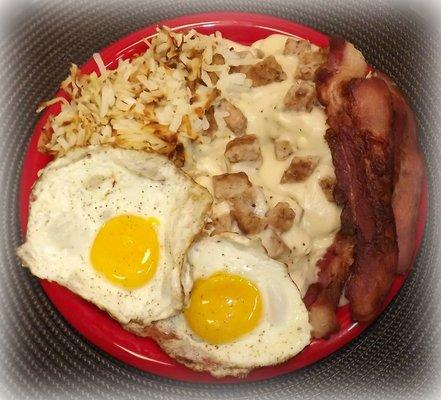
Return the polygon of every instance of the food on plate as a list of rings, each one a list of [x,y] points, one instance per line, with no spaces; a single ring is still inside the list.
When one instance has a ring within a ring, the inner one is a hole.
[[[85,75],[74,64],[62,86],[66,95],[41,104],[41,109],[60,102],[60,113],[49,116],[40,136],[39,150],[56,157],[42,172],[33,191],[26,242],[17,251],[22,260],[36,276],[58,282],[108,312],[127,329],[141,336],[151,336],[171,357],[197,371],[209,371],[213,376],[244,376],[253,368],[281,363],[301,351],[314,338],[326,338],[341,328],[335,310],[348,302],[354,321],[370,321],[380,312],[395,275],[406,271],[412,262],[419,201],[425,170],[418,146],[414,116],[406,100],[389,77],[369,68],[361,53],[343,39],[331,38],[329,48],[322,49],[304,40],[275,34],[246,46],[225,39],[218,33],[208,36],[193,31],[175,32],[162,27],[151,41],[146,52],[107,68],[99,54],[93,55],[99,71]]]
[[[350,273],[353,262],[353,256],[355,240],[353,236],[339,232],[335,237],[333,244],[328,248],[324,256],[317,264],[319,269],[318,276],[318,281],[309,286],[305,296],[304,301],[309,311],[309,318],[312,329],[312,335],[316,338],[328,337],[330,333],[337,332],[340,328],[336,314],[336,310],[341,301],[343,290]]]
[[[365,77],[368,67],[361,54],[345,42],[341,45],[336,39],[332,43],[328,63],[321,68],[318,77],[318,93],[322,102],[327,108],[329,129],[326,134],[326,138],[333,154],[334,165],[337,178],[337,201],[343,206],[342,217],[342,233],[355,233],[357,246],[351,273],[347,282],[346,291],[354,319],[359,320],[370,320],[376,315],[391,285],[396,273],[398,250],[392,206],[394,137],[392,129],[393,113],[390,91],[384,81],[376,77]],[[335,49],[342,45],[343,60],[339,63],[332,58],[340,56]]]
[[[326,108],[328,128],[326,139],[331,149],[337,181],[334,193],[337,203],[343,207],[341,216],[342,228],[334,246],[346,249],[353,240],[355,244],[354,263],[347,271],[352,257],[348,251],[337,252],[331,264],[336,270],[331,279],[309,288],[308,298],[312,327],[324,336],[339,329],[334,316],[338,303],[333,296],[327,296],[326,292],[336,289],[341,292],[346,284],[345,292],[350,304],[353,319],[360,321],[371,321],[379,312],[396,274],[405,272],[413,259],[415,233],[420,196],[424,175],[423,160],[417,144],[414,117],[406,100],[389,78],[376,71],[370,71],[361,53],[342,38],[331,38],[328,58],[317,73],[317,91],[320,101]],[[325,274],[330,265],[321,268],[321,274]]]
[[[283,139],[276,139],[274,142],[274,146],[275,156],[278,161],[283,161],[287,159],[290,155],[292,155],[294,150],[289,140]]]
[[[236,163],[246,161],[261,161],[261,153],[260,148],[259,141],[256,135],[245,135],[234,139],[227,143],[225,151],[225,156],[227,160],[231,163]]]
[[[24,264],[38,277],[59,283],[105,310],[128,329],[140,334],[151,322],[174,315],[182,309],[183,301],[180,279],[180,270],[187,249],[200,229],[211,199],[207,191],[192,181],[163,156],[146,152],[104,147],[73,149],[44,168],[33,190],[25,243],[19,247],[18,254]]]
[[[300,182],[306,180],[313,172],[317,165],[319,160],[318,157],[313,156],[299,157],[295,156],[292,159],[290,164],[283,174],[281,178],[281,183],[287,183]]]
[[[268,255],[287,264],[289,273],[304,296],[310,284],[317,282],[319,269],[316,265],[331,245],[340,226],[340,207],[334,202],[327,201],[329,196],[319,183],[324,179],[335,179],[331,153],[324,137],[327,128],[324,108],[318,104],[313,78],[302,79],[297,77],[299,68],[307,65],[310,71],[317,69],[319,65],[315,60],[324,60],[326,52],[305,41],[297,41],[304,46],[296,53],[285,49],[288,38],[282,35],[272,35],[249,46],[245,46],[222,39],[205,37],[200,40],[211,40],[212,54],[222,54],[221,63],[202,64],[201,79],[196,85],[206,85],[202,78],[204,69],[219,76],[214,85],[215,97],[205,115],[210,127],[193,140],[183,137],[181,140],[185,148],[185,162],[183,170],[212,193],[214,201],[205,229],[207,234],[214,235],[230,232],[236,233],[260,240]],[[306,90],[308,101],[304,102],[302,89],[307,87],[315,90]],[[293,93],[292,86],[299,89],[297,97]]]
[[[163,349],[174,358],[195,370],[208,371],[214,376],[221,377],[228,375],[243,376],[252,369],[261,366],[278,364],[292,357],[310,343],[310,331],[307,311],[298,289],[289,276],[285,265],[268,257],[258,240],[251,240],[237,234],[223,234],[216,236],[202,238],[195,242],[189,250],[183,272],[183,285],[188,304],[183,312],[174,317],[154,323],[150,329],[150,335],[155,338]]]
[[[394,135],[394,189],[392,203],[396,227],[399,252],[397,269],[397,273],[405,273],[410,268],[414,255],[414,241],[418,219],[419,201],[425,177],[424,164],[418,142],[415,118],[409,104],[394,82],[384,74],[376,71],[375,76],[379,77],[387,84],[391,94],[394,113],[393,131]]]
[[[244,134],[246,130],[247,124],[247,119],[239,109],[227,100],[223,99],[220,103],[220,110],[226,114],[223,118],[228,128],[233,132],[238,135]]]
[[[269,55],[261,61],[247,65],[242,65],[237,67],[233,67],[233,71],[239,73],[243,73],[251,82],[251,87],[256,87],[266,85],[273,82],[279,82],[283,81],[287,79],[287,75],[281,66],[277,61],[273,55]],[[256,52],[257,56],[263,54]]]

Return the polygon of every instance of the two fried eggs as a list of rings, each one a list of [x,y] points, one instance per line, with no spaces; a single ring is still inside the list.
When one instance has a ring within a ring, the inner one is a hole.
[[[19,257],[34,275],[60,284],[106,311],[127,329],[141,336],[153,336],[168,354],[196,370],[209,370],[214,376],[243,375],[255,367],[280,363],[301,351],[310,342],[310,330],[307,311],[285,265],[268,257],[260,243],[234,234],[209,237],[199,236],[212,200],[207,190],[193,181],[164,157],[152,153],[104,147],[89,147],[70,151],[67,155],[52,162],[44,169],[33,190],[27,232],[26,241],[18,250]]]

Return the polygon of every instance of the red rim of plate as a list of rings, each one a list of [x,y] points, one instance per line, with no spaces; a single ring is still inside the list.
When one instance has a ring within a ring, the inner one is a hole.
[[[230,382],[240,382],[235,378],[215,379],[208,374],[193,371],[178,363],[166,355],[155,342],[147,338],[140,338],[126,331],[108,315],[90,303],[55,283],[41,280],[41,284],[45,292],[56,308],[72,326],[92,343],[117,359],[145,371],[169,378],[193,382]],[[204,34],[209,34],[219,30],[225,37],[244,44],[248,44],[274,33],[279,33],[296,36],[306,39],[319,46],[326,46],[329,42],[325,35],[310,28],[285,20],[266,15],[243,13],[220,12],[191,15],[163,21],[135,32],[121,39],[102,50],[100,54],[106,66],[110,68],[116,65],[115,60],[129,58],[146,50],[145,38],[150,38],[155,34],[157,26],[164,25],[177,30],[185,30],[193,28]],[[297,370],[322,359],[341,348],[363,332],[368,327],[367,323],[352,323],[348,306],[340,307],[337,313],[341,326],[340,331],[326,340],[315,340],[299,354],[290,360],[280,365],[260,368],[253,371],[243,381],[255,381],[269,378]],[[57,114],[60,110],[60,105],[56,104],[46,109],[36,125],[24,160],[20,184],[19,207],[22,232],[26,232],[29,202],[32,186],[37,178],[37,172],[49,162],[51,158],[38,152],[37,145],[41,131],[50,114]],[[416,237],[415,256],[422,240],[428,205],[428,188],[425,182],[420,203],[420,215]],[[394,299],[404,282],[406,276],[397,276],[384,303],[384,309]],[[80,68],[83,73],[99,72],[92,57]],[[66,96],[60,90],[55,96]]]

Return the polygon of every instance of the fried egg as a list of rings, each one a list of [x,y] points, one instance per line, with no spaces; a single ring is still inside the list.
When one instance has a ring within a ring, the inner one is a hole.
[[[211,197],[207,191],[188,177],[163,156],[145,152],[104,147],[94,147],[74,150],[50,163],[42,172],[33,190],[25,243],[17,251],[24,265],[28,266],[34,275],[60,284],[105,310],[127,328],[142,335],[144,327],[152,322],[172,316],[182,309],[183,297],[180,276],[184,256],[194,237],[200,230],[206,213],[211,203]]]
[[[236,234],[223,234],[211,237],[204,237],[194,243],[189,250],[183,270],[182,279],[186,300],[186,306],[183,312],[171,318],[157,322],[151,327],[149,334],[154,337],[168,354],[189,367],[201,371],[208,371],[217,378],[228,375],[243,376],[255,367],[266,366],[280,363],[292,357],[310,343],[310,328],[307,311],[298,289],[289,276],[286,265],[269,258],[258,240],[252,240]]]

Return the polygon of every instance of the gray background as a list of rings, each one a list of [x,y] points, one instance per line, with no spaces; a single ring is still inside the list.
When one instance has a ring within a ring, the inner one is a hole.
[[[440,374],[438,358],[440,353],[439,284],[438,268],[440,259],[439,233],[440,157],[440,75],[437,55],[441,53],[439,32],[430,5],[413,4],[419,11],[418,15],[403,5],[379,2],[341,1],[193,1],[80,1],[45,1],[16,3],[3,22],[0,44],[0,113],[1,117],[0,164],[0,227],[1,231],[0,254],[1,305],[0,356],[1,370],[0,393],[5,398],[103,398],[184,399],[239,398],[243,399],[320,398],[434,398]],[[37,281],[18,265],[13,251],[21,241],[17,217],[17,194],[19,174],[28,139],[37,118],[34,111],[39,101],[50,98],[66,75],[70,62],[83,63],[94,52],[125,35],[162,19],[190,13],[229,9],[271,14],[309,25],[328,34],[337,33],[357,44],[372,65],[390,74],[411,98],[420,129],[420,138],[428,166],[430,190],[429,220],[423,245],[416,264],[399,295],[387,310],[364,334],[340,351],[323,361],[295,373],[258,383],[230,385],[194,385],[159,378],[124,365],[89,344],[65,322],[48,301]]]

